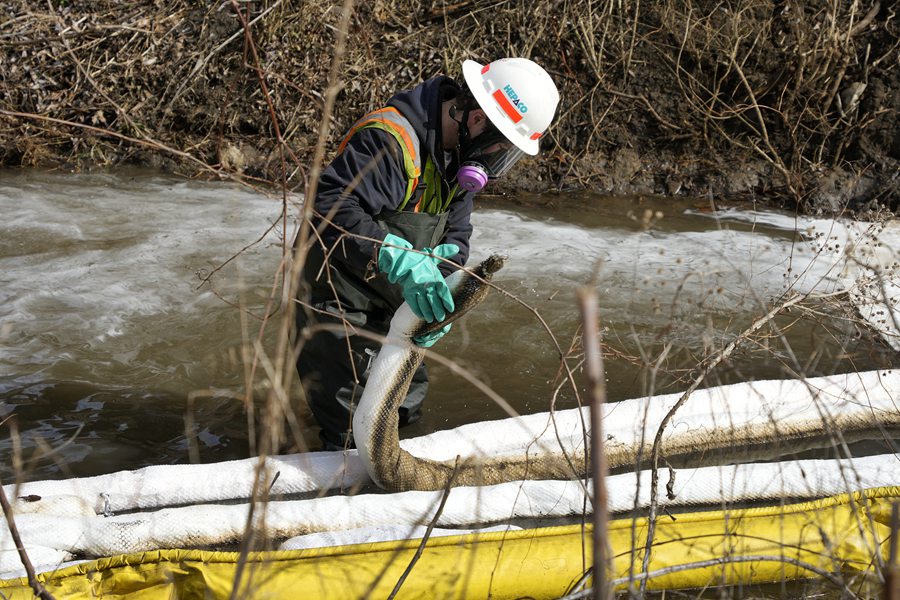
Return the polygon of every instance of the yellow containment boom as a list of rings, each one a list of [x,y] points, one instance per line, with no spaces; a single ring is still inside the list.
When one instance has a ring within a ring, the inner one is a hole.
[[[829,573],[841,580],[873,570],[887,557],[892,503],[900,499],[900,487],[881,487],[799,504],[665,515],[658,520],[649,567],[648,589],[679,589],[743,583],[755,584],[813,578]],[[559,598],[575,590],[591,563],[591,526],[581,524],[431,538],[401,585],[396,598]],[[420,541],[370,543],[318,549],[250,553],[243,567],[239,599],[310,598],[388,598],[416,555]],[[193,550],[163,550],[100,559],[37,575],[49,592],[59,599],[141,599],[202,598],[227,600],[231,595],[240,553]],[[640,574],[648,521],[642,519],[616,519],[609,523],[609,539],[614,557],[614,574],[620,588],[626,587],[629,573]],[[0,581],[0,595],[10,599],[29,599],[34,597],[26,579]],[[680,565],[707,562],[695,568],[675,569]]]

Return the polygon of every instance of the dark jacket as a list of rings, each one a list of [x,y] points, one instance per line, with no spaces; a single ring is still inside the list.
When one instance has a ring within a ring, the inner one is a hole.
[[[334,159],[321,174],[314,210],[320,215],[331,215],[330,220],[347,232],[382,241],[387,233],[374,220],[382,211],[396,211],[405,197],[407,180],[403,166],[402,152],[395,138],[379,129],[362,129],[352,136],[344,151]],[[411,122],[417,132],[423,152],[428,151],[445,180],[450,179],[448,171],[456,172],[450,158],[441,146],[441,130],[440,107],[443,100],[459,86],[452,80],[443,76],[430,79],[410,90],[401,92],[392,97],[387,104],[396,108]],[[450,205],[445,234],[441,243],[455,243],[461,250],[452,260],[464,266],[469,254],[469,241],[472,231],[470,217],[473,207],[472,193],[465,193],[456,197]],[[334,263],[342,263],[339,268],[351,270],[362,276],[376,256],[377,247],[373,242],[353,237],[344,239],[330,259]],[[330,248],[342,233],[336,228],[327,226],[322,236],[326,246]],[[416,202],[410,201],[405,209],[411,210]],[[450,269],[444,266],[442,270],[446,275]]]

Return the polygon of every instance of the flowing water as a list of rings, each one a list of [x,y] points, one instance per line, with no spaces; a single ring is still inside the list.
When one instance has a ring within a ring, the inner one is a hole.
[[[245,341],[255,339],[280,268],[284,239],[293,237],[294,220],[282,221],[282,199],[232,184],[187,181],[140,171],[88,174],[3,171],[0,175],[0,431],[1,474],[7,481],[16,467],[28,480],[90,474],[187,461],[194,443],[203,462],[245,457],[249,451],[248,421],[242,400],[246,372],[240,358]],[[472,261],[499,251],[510,257],[495,281],[507,294],[494,294],[433,348],[494,389],[520,414],[574,406],[578,400],[561,367],[561,355],[581,388],[577,288],[591,285],[598,293],[609,401],[687,388],[692,369],[736,337],[789,291],[833,291],[825,264],[810,263],[813,254],[801,236],[812,225],[781,213],[744,208],[711,211],[706,201],[605,197],[570,193],[507,199],[484,197],[473,216]],[[832,300],[807,301],[749,340],[708,380],[708,384],[803,374],[811,376],[888,366],[891,355]],[[470,383],[431,360],[432,386],[422,420],[401,432],[405,437],[507,414]],[[316,427],[298,401],[302,437],[314,445]],[[272,349],[278,323],[269,327],[262,343]]]

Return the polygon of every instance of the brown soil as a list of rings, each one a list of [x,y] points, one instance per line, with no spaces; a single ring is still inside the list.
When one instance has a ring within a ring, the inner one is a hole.
[[[344,2],[287,0],[206,3],[195,0],[53,0],[49,3],[9,0],[0,11],[0,165],[88,167],[134,164],[157,166],[189,175],[282,181],[302,190],[311,171],[323,122],[327,125],[323,160],[327,160],[342,132],[364,111],[377,107],[394,92],[440,72],[458,77],[458,64],[467,57],[485,62],[506,55],[530,56],[550,71],[561,88],[560,116],[547,137],[540,160],[521,165],[499,188],[509,193],[584,188],[607,193],[710,196],[713,200],[751,198],[811,212],[898,210],[900,206],[900,57],[900,18],[892,2],[873,0],[814,1],[736,0],[720,1],[630,0],[608,3],[548,0],[530,2],[395,0],[357,1],[349,21],[349,34],[334,86],[329,85]],[[327,99],[336,94],[333,111]]]

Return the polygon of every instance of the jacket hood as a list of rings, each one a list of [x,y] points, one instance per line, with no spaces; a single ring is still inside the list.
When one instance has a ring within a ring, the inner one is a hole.
[[[459,85],[451,78],[444,76],[438,76],[427,80],[410,90],[399,92],[388,100],[387,105],[395,108],[403,114],[410,122],[414,128],[421,143],[430,155],[442,174],[445,172],[448,160],[443,148],[440,108],[443,101],[454,95],[459,89]]]

